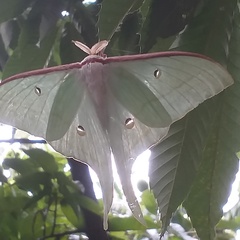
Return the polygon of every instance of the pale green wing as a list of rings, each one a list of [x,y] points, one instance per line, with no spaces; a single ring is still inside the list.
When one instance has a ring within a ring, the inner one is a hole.
[[[107,227],[107,214],[112,203],[113,187],[113,182],[111,158],[111,152],[106,132],[102,127],[97,115],[96,109],[86,88],[84,80],[85,76],[80,68],[70,70],[60,71],[39,75],[34,75],[9,81],[1,85],[0,90],[0,118],[2,123],[8,124],[37,136],[42,137],[48,141],[55,149],[66,156],[71,156],[88,164],[95,170],[99,177],[101,183],[103,194],[105,208],[104,213],[105,215],[104,220],[105,227]]]
[[[77,113],[81,103],[82,103],[82,99],[84,95],[85,85],[83,81],[84,77],[79,70],[79,74],[76,72],[67,74],[61,84],[60,84],[51,107],[51,111],[50,112],[46,132],[46,140],[51,141],[59,139],[63,137],[69,128],[73,121]]]
[[[107,85],[109,89],[109,111],[110,121],[108,131],[111,146],[124,191],[129,205],[134,215],[140,222],[144,223],[140,208],[133,191],[131,183],[131,170],[134,159],[146,149],[157,143],[167,134],[169,126],[175,121],[181,118],[202,102],[211,97],[217,94],[233,83],[232,78],[223,67],[209,60],[192,56],[174,56],[170,57],[162,57],[130,61],[122,61],[110,62],[105,67]]]
[[[172,120],[170,116],[163,106],[159,100],[154,94],[146,85],[143,81],[139,81],[139,78],[123,67],[119,67],[114,69],[114,71],[110,71],[110,75],[107,84],[115,98],[124,106],[135,116],[143,123],[148,126],[153,127],[159,127],[159,123],[161,122],[161,127],[167,127]]]
[[[108,80],[108,84],[116,99],[138,119],[146,125],[153,127],[165,127],[169,125],[173,122],[181,118],[188,112],[207,99],[217,94],[233,83],[233,80],[227,71],[217,63],[210,60],[195,56],[186,56],[182,55],[171,56],[151,57],[144,59],[137,60],[136,57],[133,61],[128,55],[129,60],[118,62],[111,61],[105,66],[106,71],[110,72]],[[135,95],[143,97],[139,102],[135,100]],[[152,99],[152,94],[158,99],[159,103]],[[138,82],[135,89],[131,81]],[[155,105],[162,105],[162,108],[156,108]],[[155,112],[155,114],[146,114],[151,112]],[[144,85],[147,90],[142,90]],[[128,96],[127,101],[123,96]],[[115,85],[119,90],[117,93]],[[132,109],[138,109],[134,112]],[[167,116],[168,113],[169,118],[162,116]],[[128,88],[124,86],[127,84]]]
[[[2,123],[9,124],[17,128],[31,133],[37,136],[42,137],[48,141],[55,139],[54,133],[51,129],[52,127],[60,139],[67,131],[77,113],[78,109],[80,105],[84,90],[84,86],[83,82],[75,80],[79,77],[81,79],[83,77],[79,71],[75,69],[75,70],[50,73],[42,75],[36,75],[18,79],[7,82],[1,85],[0,90],[0,105],[1,103],[0,114]],[[64,92],[69,93],[68,88],[74,91],[71,95],[73,94],[77,101],[73,98],[69,98],[69,94],[64,95]],[[60,110],[56,103],[56,97],[62,104]]]
[[[103,194],[104,210],[104,228],[107,229],[107,215],[109,211],[112,204],[113,194],[113,179],[112,172],[111,151],[107,135],[105,129],[103,129],[96,112],[96,110],[91,98],[87,91],[86,91],[80,107],[76,116],[73,122],[65,135],[60,139],[49,143],[54,147],[54,149],[62,153],[67,156],[72,156],[79,160],[83,161],[93,168],[97,174],[101,185]]]
[[[133,188],[131,182],[131,173],[132,165],[137,156],[150,147],[152,144],[157,142],[167,134],[169,128],[159,128],[157,129],[151,128],[142,123],[138,120],[134,118],[132,114],[128,111],[109,93],[109,119],[108,134],[110,143],[117,169],[122,185],[123,191],[126,197],[129,206],[134,216],[143,224],[145,224],[139,204],[134,193]]]

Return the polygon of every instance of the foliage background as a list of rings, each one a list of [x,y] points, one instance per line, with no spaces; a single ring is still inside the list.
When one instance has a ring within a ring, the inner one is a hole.
[[[171,126],[169,133],[161,143],[152,150],[149,173],[151,189],[156,199],[162,222],[157,221],[156,207],[153,197],[148,190],[144,191],[141,198],[148,227],[163,233],[169,224],[172,215],[179,206],[183,206],[174,215],[171,221],[183,226],[182,230],[175,230],[172,223],[168,239],[189,239],[198,237],[205,240],[214,239],[217,227],[218,239],[231,239],[223,234],[226,229],[239,229],[239,219],[238,208],[218,224],[222,216],[222,206],[226,203],[235,175],[238,170],[238,154],[240,143],[239,133],[240,71],[240,49],[239,40],[240,33],[239,2],[234,0],[105,0],[86,5],[79,0],[0,0],[0,63],[2,78],[28,70],[80,61],[85,57],[84,53],[74,47],[71,40],[79,40],[91,46],[100,39],[111,40],[106,52],[108,56],[116,55],[135,54],[147,52],[180,50],[200,53],[209,56],[226,67],[235,79],[235,84],[224,92],[204,103]],[[119,218],[119,212],[110,216],[109,231],[107,235],[102,229],[101,208],[92,194],[85,194],[91,187],[91,183],[81,191],[70,179],[79,180],[80,176],[76,171],[83,171],[81,183],[89,177],[86,168],[68,160],[72,167],[71,175],[62,171],[67,161],[55,153],[50,154],[35,149],[8,153],[2,167],[14,170],[8,179],[1,172],[0,205],[1,218],[0,239],[71,239],[70,234],[76,232],[80,237],[84,232],[91,239],[106,239],[110,237],[114,239],[154,239],[153,235],[131,217]],[[30,145],[32,141],[12,139],[16,141]],[[183,217],[186,212],[192,221]],[[97,215],[96,224],[90,224]],[[67,16],[62,15],[63,10],[68,12]],[[95,232],[97,236],[91,236],[91,232]],[[93,225],[98,227],[92,230]],[[192,225],[196,231],[192,231]]]

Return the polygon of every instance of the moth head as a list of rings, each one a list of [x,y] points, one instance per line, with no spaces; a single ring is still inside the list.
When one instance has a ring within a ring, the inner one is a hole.
[[[76,46],[89,55],[100,55],[102,56],[104,51],[108,44],[108,41],[106,40],[102,40],[104,41],[101,41],[92,46],[92,48],[90,48],[84,44],[78,41],[72,41]]]

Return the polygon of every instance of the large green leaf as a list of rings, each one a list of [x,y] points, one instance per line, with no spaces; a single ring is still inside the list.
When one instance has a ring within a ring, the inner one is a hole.
[[[234,165],[228,162],[229,157],[233,163],[233,161],[238,162],[237,156],[234,160],[230,151],[228,155],[224,154],[226,151],[226,143],[223,143],[222,138],[219,142],[218,135],[218,131],[219,126],[216,125],[216,132],[213,132],[208,145],[205,151],[204,158],[196,179],[195,183],[187,199],[184,204],[191,218],[194,227],[195,227],[199,237],[202,239],[210,240],[215,238],[215,226],[218,222],[222,216],[222,206],[226,201],[231,189],[232,188],[228,185],[233,181],[234,177],[233,172],[238,169],[233,169]],[[218,149],[218,145],[221,145],[222,149]]]
[[[238,170],[238,158],[236,154],[240,149],[240,140],[239,136],[240,128],[240,112],[239,108],[240,104],[240,49],[239,41],[240,31],[240,16],[238,11],[236,12],[234,26],[229,47],[229,57],[228,68],[230,72],[235,80],[235,84],[226,91],[222,97],[223,104],[218,118],[215,124],[215,128],[205,152],[204,161],[199,172],[198,177],[188,198],[184,205],[185,205],[199,236],[203,239],[213,239],[214,235],[214,227],[220,219],[222,215],[222,207],[227,201],[228,196],[231,190],[231,184],[233,181]],[[200,213],[202,217],[198,217]]]
[[[174,212],[184,199],[188,192],[195,177],[197,170],[202,158],[202,154],[209,131],[211,127],[211,121],[214,116],[217,102],[213,99],[210,99],[202,104],[190,113],[184,118],[172,125],[167,136],[163,140],[160,144],[153,148],[150,161],[149,178],[150,176],[150,185],[157,200],[163,226],[163,232],[166,230],[173,212]]]

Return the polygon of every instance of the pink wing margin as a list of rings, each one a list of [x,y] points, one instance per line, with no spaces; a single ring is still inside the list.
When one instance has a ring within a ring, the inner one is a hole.
[[[77,62],[69,64],[46,68],[29,71],[17,74],[10,77],[2,80],[0,84],[0,86],[10,81],[28,77],[30,76],[39,75],[43,75],[48,73],[55,72],[63,71],[73,69],[78,69],[82,68],[83,65],[87,64],[91,64],[97,62],[104,64],[106,64],[116,62],[135,61],[139,60],[143,60],[155,58],[162,58],[176,56],[186,56],[202,58],[203,59],[208,60],[217,64],[221,65],[209,57],[196,53],[187,52],[175,51],[168,51],[170,52],[165,52],[149,53],[145,54],[129,55],[121,56],[107,57],[103,57],[96,55],[92,55],[88,56],[80,62]]]

